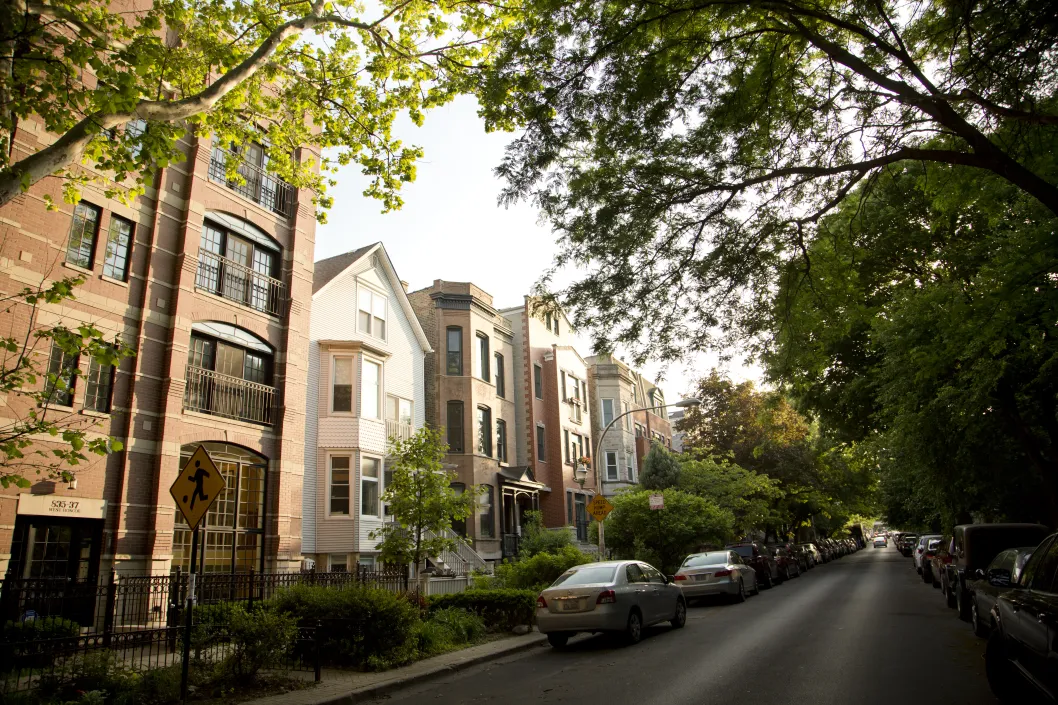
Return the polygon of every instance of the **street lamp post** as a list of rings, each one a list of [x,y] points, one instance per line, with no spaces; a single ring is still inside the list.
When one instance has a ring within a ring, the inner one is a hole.
[[[599,461],[602,443],[607,431],[623,418],[637,411],[657,411],[671,407],[688,408],[700,406],[701,402],[698,398],[688,398],[669,404],[653,407],[647,407],[626,411],[615,417],[602,431],[596,441],[594,459],[594,469],[595,485],[599,494],[602,494],[602,487],[599,469]],[[605,556],[604,521],[599,521],[598,526],[599,551],[600,561]]]

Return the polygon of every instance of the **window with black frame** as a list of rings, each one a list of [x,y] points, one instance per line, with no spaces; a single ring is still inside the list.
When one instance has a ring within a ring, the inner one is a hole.
[[[203,290],[271,315],[279,315],[282,285],[277,278],[277,269],[281,254],[278,247],[266,242],[262,236],[251,237],[248,229],[243,233],[238,233],[215,222],[206,220],[203,225],[199,251],[199,258],[196,287]]]
[[[48,397],[49,403],[62,406],[72,406],[74,397],[76,374],[79,356],[66,352],[57,344],[53,340],[49,362],[47,384],[50,390]]]
[[[259,348],[242,347],[229,340],[207,335],[201,332],[193,332],[190,340],[184,408],[193,411],[266,425],[271,425],[276,392],[273,382],[273,356]],[[220,328],[221,324],[209,324],[213,328]]]

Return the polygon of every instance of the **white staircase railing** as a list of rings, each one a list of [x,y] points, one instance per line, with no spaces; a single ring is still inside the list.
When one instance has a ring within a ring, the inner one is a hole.
[[[444,550],[437,556],[430,556],[431,560],[441,568],[450,570],[457,575],[467,575],[476,570],[492,574],[493,570],[492,564],[484,559],[460,536],[450,529],[446,529],[442,535],[454,542],[454,548]],[[431,539],[438,537],[436,533],[428,530],[423,533],[424,539]]]

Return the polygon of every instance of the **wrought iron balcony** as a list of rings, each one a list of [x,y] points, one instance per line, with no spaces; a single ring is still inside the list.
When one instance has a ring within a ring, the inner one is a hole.
[[[199,248],[196,288],[201,289],[274,316],[281,316],[281,305],[285,298],[285,286],[281,280],[265,275],[225,257]]]
[[[293,186],[265,170],[218,146],[213,145],[209,170],[209,177],[212,181],[223,184],[241,195],[271,211],[287,217],[294,215],[297,204],[297,193]],[[227,178],[226,163],[230,157],[239,161],[237,171],[245,182],[241,184]]]
[[[386,429],[387,439],[394,438],[401,441],[408,441],[414,433],[412,425],[396,420],[386,419]]]
[[[272,425],[276,398],[276,388],[220,373],[188,364],[186,368],[186,385],[184,399],[184,409],[232,419],[265,425]]]

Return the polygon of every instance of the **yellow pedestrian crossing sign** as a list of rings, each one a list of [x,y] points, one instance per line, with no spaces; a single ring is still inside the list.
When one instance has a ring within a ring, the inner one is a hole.
[[[602,495],[597,495],[587,504],[586,509],[589,514],[594,517],[597,521],[602,522],[605,518],[614,508],[612,504]]]
[[[195,529],[211,505],[224,490],[226,486],[225,480],[204,447],[200,445],[184,466],[170,489],[171,494],[190,528]]]

